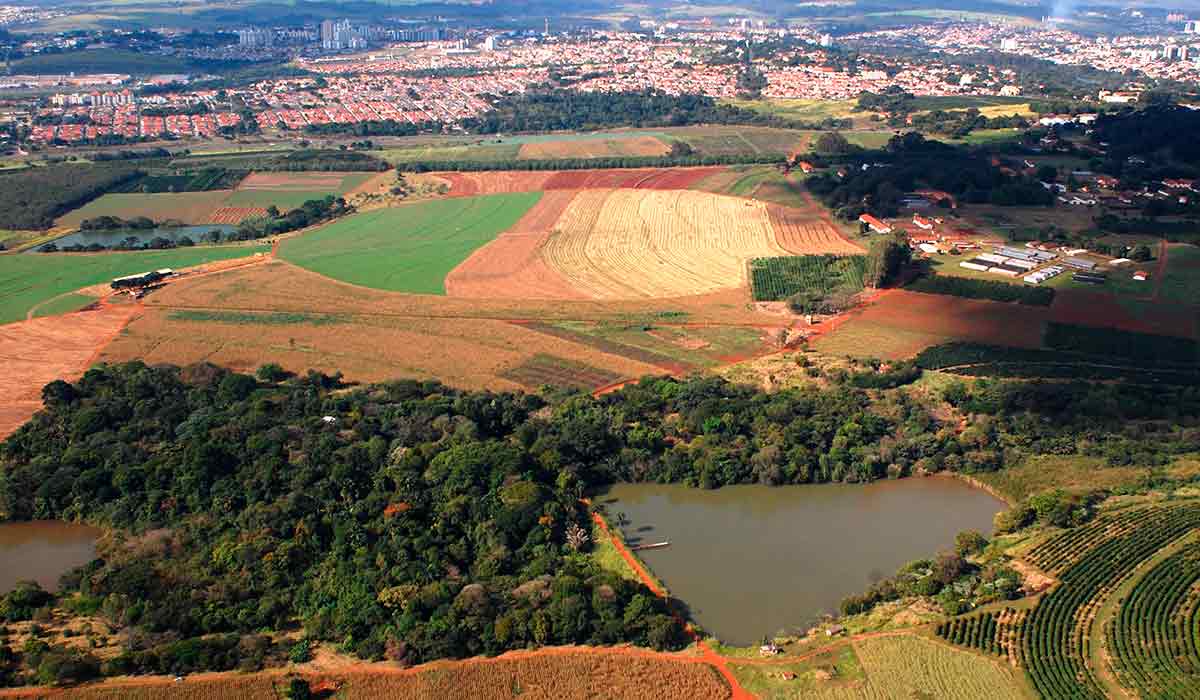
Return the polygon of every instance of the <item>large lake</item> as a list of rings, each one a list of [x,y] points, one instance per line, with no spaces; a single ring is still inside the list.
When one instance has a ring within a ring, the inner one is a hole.
[[[622,528],[631,544],[670,540],[670,547],[637,552],[676,597],[689,606],[693,617],[704,629],[726,642],[739,645],[757,644],[764,636],[805,630],[824,613],[836,613],[840,600],[895,572],[903,564],[953,547],[956,533],[972,528],[990,536],[993,516],[1007,506],[1000,500],[955,478],[931,477],[878,482],[868,485],[738,486],[709,490],[658,484],[617,484],[596,499],[606,505],[611,523],[623,511],[628,523]]]
[[[57,521],[36,521],[0,524],[0,594],[11,591],[19,581],[35,580],[47,591],[55,591],[61,575],[94,559],[96,552],[96,541],[101,533],[99,528]]]

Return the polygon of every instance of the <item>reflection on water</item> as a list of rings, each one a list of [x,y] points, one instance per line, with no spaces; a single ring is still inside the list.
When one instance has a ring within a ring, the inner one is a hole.
[[[861,591],[906,563],[952,547],[956,533],[968,529],[991,533],[993,516],[1006,504],[985,492],[950,478],[912,478],[864,485],[738,486],[709,491],[675,485],[617,484],[600,497],[611,518],[623,512],[628,522],[622,529],[631,543],[669,540],[672,546],[638,553],[678,599],[686,603],[701,626],[730,644],[755,644],[765,635],[803,630],[824,613],[834,613],[841,598]]]
[[[95,556],[95,542],[100,533],[99,528],[56,521],[36,521],[0,524],[0,593],[9,592],[18,581],[33,580],[49,591],[56,590],[61,575],[92,560]]]

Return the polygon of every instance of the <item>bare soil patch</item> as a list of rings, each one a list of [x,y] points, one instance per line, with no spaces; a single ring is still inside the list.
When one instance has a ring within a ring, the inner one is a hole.
[[[430,176],[450,184],[450,196],[472,196],[516,192],[559,190],[632,188],[639,189],[688,189],[695,184],[725,170],[723,166],[711,167],[619,169],[545,171],[437,172]]]

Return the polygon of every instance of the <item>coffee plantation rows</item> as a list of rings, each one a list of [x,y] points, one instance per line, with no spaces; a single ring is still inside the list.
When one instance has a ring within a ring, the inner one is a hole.
[[[1113,620],[1106,625],[1106,634],[1115,669],[1120,681],[1143,697],[1200,698],[1200,586],[1200,542],[1193,542],[1156,565],[1139,580]]]
[[[1200,503],[1180,502],[1130,509],[1098,518],[1093,523],[1070,531],[1035,548],[1028,557],[1030,562],[1059,575],[1060,582],[1032,610],[1021,630],[1021,659],[1035,688],[1042,697],[1050,698],[1102,700],[1106,695],[1087,661],[1093,642],[1088,633],[1092,613],[1120,581],[1159,550],[1200,526]]]
[[[957,645],[975,649],[991,654],[999,655],[1004,652],[1000,641],[998,613],[990,612],[970,616],[955,618],[939,624],[936,631],[937,635]]]

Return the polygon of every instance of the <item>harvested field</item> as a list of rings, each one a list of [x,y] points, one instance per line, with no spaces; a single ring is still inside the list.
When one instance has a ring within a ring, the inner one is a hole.
[[[562,275],[547,265],[540,255],[540,251],[560,217],[575,195],[575,191],[555,191],[545,193],[536,205],[527,212],[513,227],[473,253],[445,277],[446,295],[473,298],[578,299],[586,298],[584,294],[575,289]]]
[[[216,224],[231,224],[236,225],[249,218],[264,217],[267,215],[267,209],[259,207],[220,207],[213,212],[205,223]]]
[[[469,196],[498,193],[606,188],[667,189],[685,189],[724,170],[723,166],[687,168],[663,168],[545,171],[438,172],[432,175],[450,184],[450,196]]]
[[[788,251],[776,244],[765,204],[689,191],[587,190],[579,193],[563,213],[555,233],[547,240],[542,257],[582,292],[596,299],[617,299],[684,296],[746,285],[746,263],[750,258],[786,255]]]
[[[616,157],[631,156],[662,156],[670,151],[669,146],[654,136],[642,136],[632,135],[625,138],[615,134],[613,138],[597,139],[550,140],[525,143],[520,147],[518,159],[535,160]]]
[[[911,357],[927,347],[953,341],[963,341],[1030,348],[1040,348],[1044,322],[1050,319],[1050,311],[1045,308],[926,294],[901,290],[888,290],[874,303],[852,314],[851,318],[833,332],[818,338],[813,347],[827,354],[894,359]]]
[[[767,210],[778,244],[790,252],[801,255],[820,254],[850,255],[861,254],[865,252],[862,247],[846,239],[815,212],[770,205]]]
[[[516,224],[539,201],[540,193],[514,193],[486,197],[428,200],[399,207],[372,210],[347,217],[283,243],[280,252],[283,258],[297,265],[345,282],[380,289],[444,295],[447,275],[479,248]]]
[[[41,408],[41,392],[44,385],[57,379],[75,382],[89,366],[99,350],[116,334],[138,310],[133,304],[103,305],[96,309],[0,326],[0,356],[4,360],[5,371],[0,378],[0,438],[7,437]]]
[[[158,221],[176,219],[188,224],[212,223],[210,219],[213,213],[223,205],[232,192],[226,190],[213,191],[147,194],[143,193],[109,193],[59,218],[56,222],[57,226],[76,228],[82,220],[102,216],[115,216],[127,219],[142,216]]]

